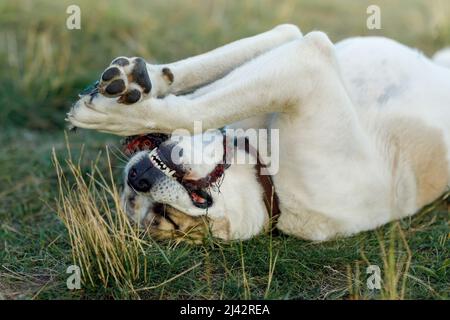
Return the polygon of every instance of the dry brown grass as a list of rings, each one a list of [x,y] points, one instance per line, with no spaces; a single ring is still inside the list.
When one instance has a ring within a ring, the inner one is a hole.
[[[90,173],[86,176],[82,171],[80,159],[74,161],[69,153],[64,166],[68,168],[68,173],[64,171],[54,149],[52,155],[58,178],[59,194],[57,201],[57,212],[67,228],[71,246],[74,264],[78,265],[81,270],[83,282],[95,286],[99,283],[105,287],[113,285],[128,292],[132,295],[135,294],[134,283],[139,279],[145,279],[147,262],[143,247],[149,245],[144,239],[137,227],[131,224],[120,204],[120,197],[113,176],[108,148],[107,155],[109,172],[107,177],[99,170],[97,164],[98,158],[91,165]]]

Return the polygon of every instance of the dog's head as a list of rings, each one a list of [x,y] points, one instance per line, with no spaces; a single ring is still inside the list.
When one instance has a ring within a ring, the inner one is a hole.
[[[227,239],[227,223],[224,219],[224,208],[220,194],[220,183],[227,165],[225,161],[226,150],[225,137],[220,131],[211,131],[201,135],[191,136],[177,136],[151,135],[129,138],[125,144],[125,152],[131,157],[124,171],[124,190],[122,194],[122,202],[125,209],[130,218],[142,226],[148,227],[152,234],[164,238],[193,233],[198,237],[212,227],[220,234]]]

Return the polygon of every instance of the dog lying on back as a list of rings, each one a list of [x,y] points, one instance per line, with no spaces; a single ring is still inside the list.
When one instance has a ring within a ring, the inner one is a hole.
[[[353,38],[334,44],[322,32],[313,32],[303,36],[297,26],[283,25],[262,34],[237,41],[204,54],[167,65],[150,65],[140,58],[117,58],[105,71],[95,92],[81,97],[67,116],[73,126],[128,136],[160,133],[169,135],[166,140],[135,150],[125,170],[125,187],[122,198],[127,213],[136,221],[148,226],[156,236],[169,237],[193,232],[201,238],[208,229],[214,236],[226,239],[247,239],[260,233],[270,225],[275,203],[280,209],[277,226],[282,232],[305,239],[322,241],[373,229],[391,221],[412,215],[444,193],[449,183],[450,113],[450,68],[450,53],[437,54],[435,63],[416,51],[386,38]],[[262,144],[271,151],[276,144],[278,156],[271,155],[271,160],[277,162],[274,172],[267,172],[259,159]],[[250,159],[245,164],[227,163],[226,158],[232,148],[235,156]],[[247,129],[267,129],[268,135],[255,141]],[[267,173],[271,174],[274,192],[270,193],[261,181]],[[226,130],[207,131],[207,129],[243,129],[241,137],[229,136]],[[201,123],[203,134],[192,135],[196,121]],[[246,141],[247,147],[235,147],[238,141]],[[192,157],[198,153],[202,161],[198,162]]]

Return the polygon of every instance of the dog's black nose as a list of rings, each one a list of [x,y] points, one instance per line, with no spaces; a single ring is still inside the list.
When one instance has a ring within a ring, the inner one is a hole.
[[[127,182],[131,188],[138,192],[144,192],[144,193],[149,191],[159,175],[148,157],[144,157],[130,168],[128,173]]]

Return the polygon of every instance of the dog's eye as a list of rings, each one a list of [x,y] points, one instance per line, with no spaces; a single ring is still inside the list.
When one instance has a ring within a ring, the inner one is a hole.
[[[150,226],[155,227],[159,226],[160,222],[161,222],[160,219],[161,218],[153,217],[151,221]]]

